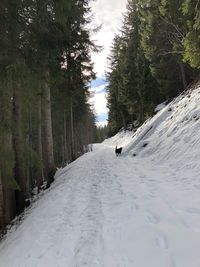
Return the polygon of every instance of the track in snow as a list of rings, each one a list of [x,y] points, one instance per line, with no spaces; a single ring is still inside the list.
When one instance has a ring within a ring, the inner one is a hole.
[[[178,173],[164,166],[156,166],[146,159],[125,157],[115,157],[112,149],[99,144],[92,153],[88,153],[64,169],[58,172],[56,181],[48,193],[37,202],[33,206],[28,212],[23,223],[0,244],[0,266],[5,267],[60,267],[165,267],[200,267],[199,251],[200,243],[200,228],[199,189],[186,182],[184,178],[179,177]]]

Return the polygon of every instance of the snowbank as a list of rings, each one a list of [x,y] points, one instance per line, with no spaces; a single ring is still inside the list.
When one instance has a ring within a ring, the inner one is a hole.
[[[123,147],[128,145],[133,139],[134,133],[131,131],[121,131],[114,136],[105,140],[103,143],[103,144],[107,146],[113,147],[117,146],[120,147],[122,146]]]
[[[124,155],[147,157],[151,157],[155,162],[163,162],[170,161],[171,164],[175,165],[179,163],[183,165],[188,164],[194,165],[194,162],[198,163],[200,156],[200,88],[195,88],[197,89],[191,90],[175,99],[159,111],[153,118],[148,120],[138,129],[136,133],[133,133],[130,139],[125,137],[125,142],[127,145],[124,152]],[[119,135],[115,135],[110,141],[120,140]]]

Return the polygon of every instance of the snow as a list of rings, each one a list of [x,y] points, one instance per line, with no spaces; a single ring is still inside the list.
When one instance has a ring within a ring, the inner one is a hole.
[[[129,144],[132,140],[133,136],[133,132],[129,131],[122,131],[124,130],[121,131],[114,136],[110,138],[105,140],[103,143],[105,145],[111,147],[117,147],[115,146],[121,147],[121,146],[123,147]]]
[[[161,111],[166,105],[167,101],[164,102],[156,106],[158,107],[155,108],[155,112]]]
[[[200,258],[199,254],[200,240],[200,140],[199,136],[200,128],[200,87],[180,96],[167,105],[163,105],[156,115],[150,119],[135,132],[122,132],[98,145],[94,145],[94,150],[84,155],[63,169],[59,170],[56,175],[56,181],[48,191],[26,211],[24,220],[18,227],[12,228],[0,245],[0,266],[5,267],[65,267],[181,267],[200,267]],[[116,145],[123,146],[122,155],[117,158],[113,152]]]

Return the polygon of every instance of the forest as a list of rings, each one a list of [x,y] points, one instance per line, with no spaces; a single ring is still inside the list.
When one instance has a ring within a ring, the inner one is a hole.
[[[96,140],[101,142],[105,137],[115,134],[121,127],[125,129],[139,126],[148,118],[153,115],[156,105],[164,101],[169,101],[186,89],[199,78],[200,60],[200,0],[128,0],[127,9],[123,17],[123,25],[120,32],[115,36],[108,60],[109,69],[106,74],[108,82],[107,88],[109,113],[108,118],[108,126],[97,131],[95,122],[96,118],[93,109],[88,100],[90,96],[89,87],[91,80],[95,79],[91,57],[91,52],[98,52],[100,48],[94,42],[90,36],[98,29],[92,28],[91,23],[93,19],[89,0],[1,0],[0,7],[0,155],[0,231],[6,225],[29,204],[32,196],[49,187],[53,181],[56,168],[64,166],[88,151],[88,145]]]
[[[186,89],[199,78],[200,60],[200,0],[128,0],[127,9],[123,17],[123,24],[120,33],[116,34],[113,43],[109,59],[109,69],[107,72],[108,85],[107,89],[108,93],[108,104],[109,112],[108,121],[109,135],[111,136],[117,132],[120,128],[126,129],[128,124],[134,127],[142,124],[146,119],[153,115],[156,105],[165,101],[169,101]]]
[[[7,224],[29,204],[33,191],[37,193],[49,187],[52,182],[57,167],[64,166],[86,152],[89,144],[93,141],[95,129],[95,117],[92,107],[88,104],[89,92],[89,83],[95,76],[90,56],[92,51],[98,51],[97,47],[91,40],[90,35],[93,30],[90,25],[92,19],[88,0],[26,0],[1,0],[0,7],[0,130],[0,230]]]

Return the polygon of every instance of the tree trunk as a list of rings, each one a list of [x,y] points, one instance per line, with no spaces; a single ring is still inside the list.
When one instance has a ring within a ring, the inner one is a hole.
[[[183,63],[180,63],[179,65],[180,67],[181,77],[183,85],[184,91],[186,89],[187,85],[186,76],[185,75],[185,71]]]
[[[47,186],[48,188],[53,181],[53,179],[55,168],[54,162],[53,145],[53,141],[52,126],[51,107],[51,96],[49,82],[49,71],[45,71],[43,79],[43,114],[44,134],[44,144],[45,160],[46,160],[45,164],[47,177]]]
[[[26,183],[27,185],[26,173],[24,163],[24,147],[22,129],[22,124],[21,126],[22,120],[21,99],[20,90],[21,90],[19,82],[15,82],[14,84],[13,93],[13,118],[15,130],[13,136],[13,144],[15,155],[15,169],[14,167],[15,175],[15,180],[17,181],[20,188],[20,192],[18,189],[16,192],[16,199],[17,209],[19,212],[22,211],[25,205],[26,191]]]
[[[63,119],[63,123],[64,139],[64,147],[63,152],[64,150],[63,157],[63,163],[66,163],[67,159],[67,129],[66,120],[66,116],[65,101],[64,103],[64,110]]]
[[[123,125],[125,131],[126,127],[126,121],[123,111],[122,110],[120,111]]]
[[[14,171],[13,173],[14,165],[14,155],[12,139],[12,116],[13,116],[12,112],[13,105],[12,100],[13,94],[12,81],[12,77],[6,77],[5,81],[0,84],[3,86],[3,91],[1,91],[0,106],[1,106],[0,121],[1,126],[0,145],[1,154],[0,165],[0,222],[1,226],[10,222],[14,217],[16,213],[16,209],[14,189],[16,188],[16,184],[14,178]]]
[[[0,172],[0,230],[4,228],[5,222],[5,218],[4,203],[4,199],[3,188],[3,184],[1,174],[1,169]]]
[[[14,189],[17,185],[13,184],[14,180],[14,176],[13,169],[14,163],[12,158],[13,154],[12,140],[12,136],[11,131],[6,133],[6,134],[3,138],[3,146],[6,147],[7,153],[9,153],[11,159],[9,161],[8,158],[6,163],[5,161],[2,167],[2,174],[6,176],[5,177],[6,181],[4,181],[3,186],[4,201],[5,219],[5,223],[7,224],[13,219],[16,214],[16,210],[15,193]],[[9,119],[11,115],[11,109],[9,109],[6,115],[7,119]]]
[[[37,172],[37,178],[36,176],[37,181],[37,185],[38,191],[39,192],[42,185],[44,181],[43,164],[43,156],[42,139],[42,95],[40,82],[39,81],[38,96],[38,104],[37,102],[38,108],[37,114],[38,118],[37,133],[37,137],[36,150],[39,157],[40,164],[41,164]]]
[[[75,160],[76,157],[75,156],[74,141],[74,129],[73,114],[73,101],[71,96],[70,99],[70,121],[71,137],[71,153],[72,161]]]
[[[4,202],[5,218],[5,223],[7,224],[15,217],[16,213],[16,209],[15,198],[14,190],[13,188],[9,188],[5,187],[3,188],[4,196]]]

